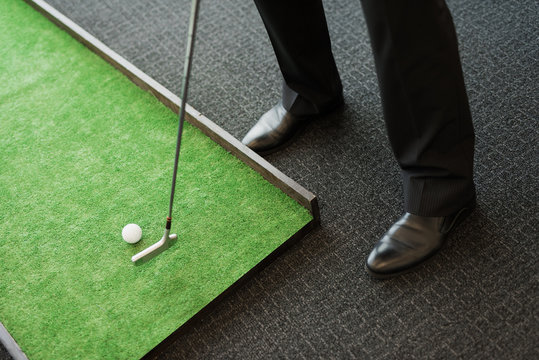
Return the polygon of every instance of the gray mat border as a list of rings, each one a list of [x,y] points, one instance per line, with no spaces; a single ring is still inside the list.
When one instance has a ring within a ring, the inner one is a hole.
[[[11,356],[16,360],[28,360],[26,355],[0,321],[0,341],[4,345]]]

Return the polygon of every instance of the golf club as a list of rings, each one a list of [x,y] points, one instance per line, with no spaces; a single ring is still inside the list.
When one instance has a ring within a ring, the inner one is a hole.
[[[172,212],[179,158],[185,113],[185,109],[192,58],[195,36],[198,14],[199,0],[192,0],[191,5],[191,10],[189,22],[186,53],[185,57],[180,102],[178,131],[171,191],[169,205],[169,209],[164,234],[161,240],[149,247],[133,256],[131,261],[138,265],[143,264],[170,247],[177,239],[177,234],[170,234],[172,216]]]

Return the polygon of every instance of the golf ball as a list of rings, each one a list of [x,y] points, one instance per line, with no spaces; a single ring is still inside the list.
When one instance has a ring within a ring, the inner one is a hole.
[[[122,232],[122,236],[125,241],[131,244],[137,243],[141,238],[142,236],[142,229],[136,224],[128,224],[123,228]]]

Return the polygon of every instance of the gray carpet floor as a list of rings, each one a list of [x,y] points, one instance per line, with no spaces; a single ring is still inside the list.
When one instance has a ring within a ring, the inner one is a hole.
[[[475,172],[478,195],[478,209],[454,234],[443,251],[417,271],[389,281],[373,281],[364,271],[364,261],[375,242],[402,213],[401,187],[397,164],[393,158],[384,129],[378,87],[365,23],[358,0],[327,0],[325,4],[335,57],[343,80],[346,107],[342,113],[319,120],[289,148],[266,159],[319,197],[323,224],[223,302],[191,332],[174,342],[159,358],[168,359],[414,359],[539,359],[538,264],[539,137],[538,110],[539,1],[531,0],[448,0],[459,36],[461,54],[477,137]],[[240,140],[259,116],[279,100],[281,78],[273,52],[253,2],[240,0],[202,1],[189,103]],[[172,91],[179,93],[189,0],[106,0],[49,0],[51,4]],[[10,358],[1,348],[0,358]]]

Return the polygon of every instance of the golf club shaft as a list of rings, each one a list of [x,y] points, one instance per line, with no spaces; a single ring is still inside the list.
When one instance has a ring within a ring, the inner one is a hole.
[[[181,102],[179,112],[179,120],[177,140],[175,157],[173,175],[171,190],[167,223],[167,228],[170,228],[170,221],[172,216],[172,212],[175,190],[181,142],[184,121],[186,110],[186,104],[189,80],[191,69],[192,58],[195,38],[196,28],[198,16],[199,0],[192,0],[187,41],[186,53],[185,57],[181,93],[180,98]]]

